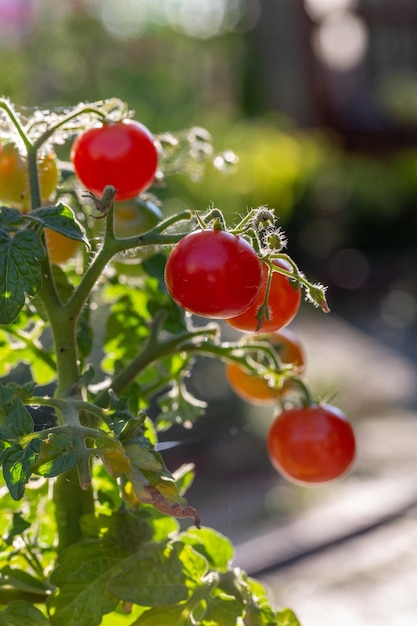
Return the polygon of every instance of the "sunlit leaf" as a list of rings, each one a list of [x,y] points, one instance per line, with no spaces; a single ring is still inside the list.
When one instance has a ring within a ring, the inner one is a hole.
[[[0,230],[0,324],[8,324],[14,320],[25,303],[25,295],[32,296],[40,289],[42,279],[40,267],[38,261],[43,255],[43,250],[37,235],[33,230],[17,231],[12,238],[6,231]]]
[[[3,403],[3,406],[0,406],[0,417],[1,421],[0,430],[0,434],[4,440],[18,440],[33,432],[34,425],[32,417],[19,397],[15,397],[10,403]]]
[[[185,543],[192,545],[194,549],[207,559],[210,567],[221,572],[225,572],[230,566],[234,553],[233,547],[229,540],[215,531],[209,528],[202,528],[200,529],[190,529],[181,536],[181,540]]]
[[[45,477],[55,477],[74,467],[77,462],[77,456],[74,451],[71,438],[67,435],[63,433],[57,434],[51,433],[48,438],[42,441],[39,454],[35,462],[31,468],[32,472]]]
[[[75,216],[71,208],[62,202],[57,203],[59,204],[39,208],[31,212],[27,217],[32,220],[71,239],[83,242],[89,248],[89,241],[82,226]]]
[[[41,443],[39,439],[34,439],[24,448],[19,444],[15,444],[6,450],[3,456],[3,474],[8,488],[11,495],[14,500],[19,500],[23,497],[25,486],[31,475],[31,466],[35,463],[38,456]]]

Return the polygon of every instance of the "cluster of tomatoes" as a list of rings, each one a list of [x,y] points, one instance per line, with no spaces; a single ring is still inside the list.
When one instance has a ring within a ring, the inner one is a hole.
[[[271,265],[260,259],[258,253],[244,237],[230,233],[215,224],[194,231],[182,238],[174,247],[168,257],[165,272],[166,287],[173,300],[189,313],[212,319],[220,319],[248,336],[254,335],[270,342],[277,351],[283,363],[291,364],[297,374],[301,374],[304,364],[303,350],[294,336],[284,329],[294,318],[300,306],[301,290],[294,287],[287,276],[278,270],[290,270],[285,260],[273,260],[277,270],[271,272]],[[115,234],[122,237],[148,230],[162,218],[158,208],[142,201],[139,196],[154,182],[158,166],[158,153],[153,136],[147,128],[136,121],[126,119],[119,122],[100,124],[79,134],[72,145],[71,160],[77,177],[90,192],[100,196],[106,184],[117,188],[115,211]],[[268,450],[273,465],[290,480],[305,483],[319,483],[332,480],[344,474],[352,464],[355,454],[355,438],[349,421],[336,407],[305,401],[300,407],[282,408],[273,422],[268,435]],[[23,212],[30,211],[30,199],[27,160],[13,143],[0,147],[0,201]],[[241,364],[232,361],[226,365],[227,376],[234,390],[248,402],[274,404],[282,400],[291,385],[284,383],[275,387],[264,377],[247,371]],[[55,192],[59,179],[57,163],[54,153],[40,153],[38,157],[38,175],[42,202],[47,203]],[[75,254],[79,243],[47,228],[45,238],[51,262],[61,264]]]
[[[278,269],[271,274],[268,264],[260,259],[253,247],[244,238],[220,229],[208,228],[192,232],[177,243],[168,258],[165,270],[165,282],[171,297],[184,309],[194,314],[208,318],[221,319],[235,329],[247,334],[248,342],[255,337],[269,342],[277,351],[283,364],[291,365],[297,375],[301,374],[304,366],[304,351],[297,337],[285,328],[294,318],[300,306],[301,290],[293,286],[287,276],[279,272],[279,268],[289,270],[285,261],[279,260],[272,261]],[[267,440],[269,456],[274,467],[288,479],[298,483],[316,484],[333,480],[345,474],[352,464],[355,456],[355,439],[352,427],[345,415],[336,407],[309,401],[299,406],[281,409],[270,427]],[[231,386],[240,397],[253,404],[274,404],[282,400],[291,389],[291,377],[277,386],[271,385],[267,378],[249,371],[239,363],[231,361],[226,365],[226,373]],[[260,314],[267,300],[267,313]]]
[[[116,234],[121,237],[141,232],[155,225],[162,217],[158,209],[154,204],[140,200],[139,195],[150,186],[154,179],[158,163],[158,155],[153,136],[147,128],[138,122],[126,119],[120,122],[107,124],[100,124],[79,134],[73,143],[71,151],[71,160],[77,177],[88,190],[100,196],[106,185],[113,185],[117,190],[115,213],[115,224]],[[30,212],[31,206],[27,157],[14,143],[5,143],[0,149],[0,202],[6,206],[17,209],[24,213]],[[39,152],[37,161],[40,192],[42,203],[47,204],[55,193],[59,180],[59,169],[55,153],[51,150],[47,152]],[[46,243],[51,263],[62,264],[75,255],[79,247],[79,242],[50,229],[45,229]]]

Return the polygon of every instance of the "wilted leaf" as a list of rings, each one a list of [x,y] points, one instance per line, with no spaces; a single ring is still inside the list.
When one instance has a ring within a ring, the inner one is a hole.
[[[118,441],[105,437],[100,437],[96,439],[96,446],[99,452],[104,465],[111,476],[115,478],[120,476],[122,474],[131,472],[131,461],[127,455],[125,449]]]

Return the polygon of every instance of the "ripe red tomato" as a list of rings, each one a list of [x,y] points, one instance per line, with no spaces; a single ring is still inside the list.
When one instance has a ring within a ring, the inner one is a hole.
[[[262,333],[274,331],[282,328],[291,322],[298,311],[301,300],[301,290],[293,288],[287,277],[276,271],[273,273],[268,301],[269,321],[264,320],[262,327],[257,331],[258,320],[256,316],[258,311],[264,300],[268,276],[268,267],[266,263],[262,263],[262,274],[261,285],[257,297],[247,309],[243,313],[226,320],[229,325],[243,332],[258,332]],[[288,269],[288,264],[281,260],[274,260],[275,265]]]
[[[175,245],[168,258],[165,270],[165,283],[172,298],[187,311],[203,317],[222,319],[238,314],[250,305],[257,295],[261,278],[261,264],[256,252],[248,242],[242,238],[225,231],[209,229],[189,233]]]
[[[76,174],[87,189],[97,195],[101,195],[106,185],[113,185],[117,190],[116,200],[120,201],[135,197],[149,187],[153,182],[158,163],[158,155],[152,134],[144,125],[132,120],[124,120],[120,122],[106,124],[99,127],[89,129],[79,135],[74,141],[71,151],[71,158]]]
[[[31,208],[31,201],[27,157],[19,151],[18,147],[12,143],[6,143],[0,149],[0,202],[12,208],[15,208],[23,212],[28,212]],[[59,174],[55,156],[53,152],[47,154],[43,153],[38,153],[37,164],[41,197],[44,204],[57,188]]]
[[[267,444],[269,456],[274,467],[285,477],[294,482],[308,484],[315,484],[327,482],[340,477],[348,471],[354,461],[356,449],[355,438],[352,426],[343,412],[336,407],[324,404],[293,408],[282,412],[275,419],[268,433]]]
[[[280,388],[275,388],[268,384],[268,381],[263,377],[251,374],[237,363],[230,362],[226,364],[226,375],[231,386],[237,395],[250,404],[259,405],[263,405],[274,404],[276,399],[282,397],[288,389],[287,384]],[[280,331],[256,338],[268,341],[273,345],[284,364],[291,364],[297,368],[300,374],[304,366],[304,350],[297,336],[286,328]]]

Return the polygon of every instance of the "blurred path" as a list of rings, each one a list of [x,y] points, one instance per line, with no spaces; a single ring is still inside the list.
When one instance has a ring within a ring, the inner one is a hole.
[[[276,605],[288,605],[295,610],[303,626],[417,626],[417,414],[414,410],[417,396],[417,365],[367,335],[336,319],[327,320],[323,327],[311,318],[301,322],[299,330],[305,341],[310,363],[308,374],[314,389],[332,386],[338,393],[336,402],[354,419],[358,442],[358,459],[352,474],[338,483],[314,490],[314,496],[304,509],[285,525],[273,523],[237,546],[235,563],[264,580]]]

